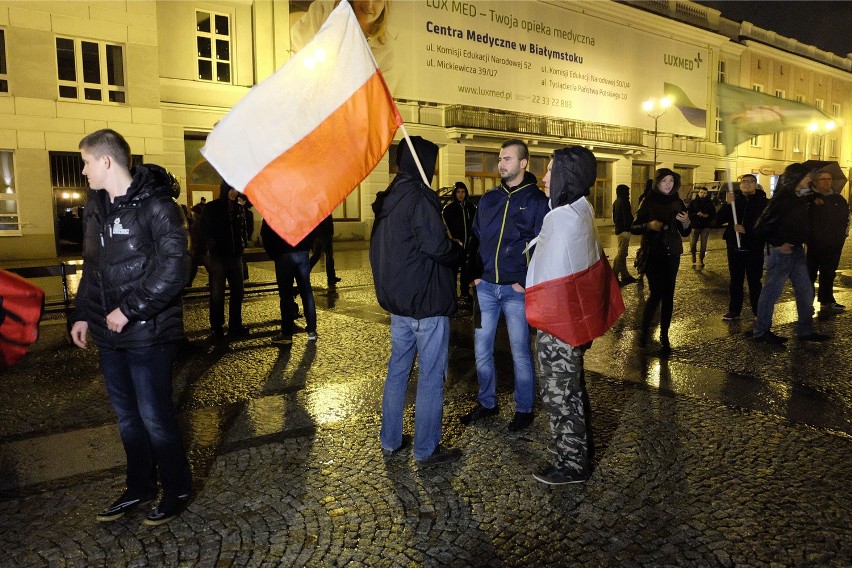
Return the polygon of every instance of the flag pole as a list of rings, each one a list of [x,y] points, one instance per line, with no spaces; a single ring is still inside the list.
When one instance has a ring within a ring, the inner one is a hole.
[[[739,224],[735,204],[735,198],[732,181],[731,161],[729,153],[727,161],[726,159],[728,192],[732,197],[731,204],[733,222],[735,226]],[[736,239],[738,249],[741,249],[741,242],[740,235],[734,226],[734,232]]]
[[[430,180],[428,180],[424,170],[410,138],[405,128],[404,124],[400,124],[400,128],[406,141],[419,171],[421,175],[423,181],[426,186],[431,186]]]

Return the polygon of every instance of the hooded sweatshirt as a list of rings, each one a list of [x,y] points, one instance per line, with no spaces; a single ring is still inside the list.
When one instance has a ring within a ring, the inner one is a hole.
[[[376,216],[370,246],[370,259],[377,299],[381,307],[393,314],[420,319],[437,316],[450,316],[456,309],[455,274],[453,267],[462,259],[463,249],[449,239],[446,228],[442,220],[440,202],[434,191],[423,182],[407,143],[399,144],[397,156],[399,172],[387,190],[378,194],[372,208]],[[411,138],[424,170],[430,182],[434,172],[438,149],[435,144],[416,136]]]
[[[621,184],[616,187],[617,199],[613,202],[612,211],[615,235],[630,231],[634,218],[630,201],[629,186]]]

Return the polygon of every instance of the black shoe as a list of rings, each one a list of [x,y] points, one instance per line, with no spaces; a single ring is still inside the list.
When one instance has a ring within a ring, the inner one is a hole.
[[[836,302],[821,304],[820,312],[833,313],[839,313],[843,312],[846,308],[845,306]]]
[[[148,503],[152,501],[156,498],[156,492],[149,493],[140,495],[127,489],[121,496],[106,509],[102,511],[96,516],[96,520],[102,522],[108,522],[116,520],[124,516],[126,512],[131,510],[140,505]]]
[[[534,415],[532,412],[515,412],[514,416],[508,425],[508,431],[513,432],[517,432],[525,429],[533,423]]]
[[[250,334],[249,329],[243,325],[238,325],[240,326],[230,327],[228,331],[228,339],[236,339],[248,337]]]
[[[723,321],[733,321],[740,320],[741,317],[739,313],[731,312],[729,310],[729,312],[725,314],[722,318]]]
[[[209,338],[212,341],[221,341],[225,336],[224,331],[221,329],[212,329]]]
[[[142,523],[147,526],[158,526],[166,523],[177,517],[187,506],[190,498],[189,494],[184,494],[174,497],[164,496],[158,505],[148,516]]]
[[[389,450],[385,448],[382,448],[382,453],[385,458],[394,457],[400,455],[400,453],[411,445],[412,439],[410,435],[403,435],[401,443],[397,448],[393,450]]]
[[[578,483],[582,483],[588,480],[589,476],[580,472],[562,471],[553,465],[549,465],[541,471],[532,475],[536,480],[549,485],[558,485]]]
[[[469,413],[468,413],[460,417],[460,420],[463,425],[468,425],[488,417],[498,414],[499,410],[498,404],[491,408],[487,408],[478,403]]]
[[[455,462],[461,457],[462,453],[459,448],[446,448],[439,444],[428,458],[416,461],[419,468],[424,469],[442,464]]]
[[[813,332],[803,336],[796,337],[800,341],[807,341],[820,342],[830,340],[831,336],[824,334]]]
[[[275,345],[288,345],[292,344],[292,336],[280,333],[271,338],[271,343]]]
[[[627,276],[627,277],[621,279],[620,284],[623,286],[636,283],[637,279],[631,276]]]
[[[770,331],[767,331],[766,333],[760,336],[752,336],[753,340],[757,342],[766,343],[777,345],[781,345],[788,341],[788,338],[777,335]]]

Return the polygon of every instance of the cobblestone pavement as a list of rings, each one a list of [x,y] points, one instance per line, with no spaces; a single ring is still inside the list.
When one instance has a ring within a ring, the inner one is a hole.
[[[678,283],[670,360],[640,355],[634,347],[637,321],[646,291],[632,285],[623,289],[628,312],[608,335],[595,342],[586,359],[596,452],[593,477],[582,486],[548,487],[529,475],[549,459],[547,417],[538,414],[533,428],[516,435],[505,430],[512,413],[511,360],[505,338],[498,345],[500,415],[465,429],[457,420],[476,399],[470,318],[454,317],[444,422],[445,443],[459,446],[465,454],[458,463],[419,472],[410,453],[385,461],[378,442],[381,390],[389,348],[389,317],[376,304],[364,250],[336,254],[342,282],[337,294],[316,286],[319,341],[313,345],[300,333],[289,350],[273,347],[269,341],[276,330],[277,298],[266,294],[247,299],[244,316],[252,335],[227,345],[208,343],[206,302],[187,302],[186,326],[191,342],[182,350],[176,370],[176,397],[196,480],[195,497],[183,516],[159,528],[142,527],[142,510],[112,523],[97,523],[93,516],[123,489],[123,455],[94,352],[68,346],[62,320],[47,320],[34,351],[0,378],[0,543],[4,566],[603,566],[851,566],[852,538],[852,373],[849,362],[852,313],[818,319],[816,328],[835,337],[824,345],[792,343],[784,350],[750,342],[751,316],[730,325],[720,320],[727,307],[726,263],[717,240],[703,271],[694,270],[684,256]],[[775,332],[792,337],[795,308],[789,287],[776,309]],[[252,281],[271,279],[270,264],[252,265]],[[838,301],[852,306],[852,294],[841,282],[837,288]],[[406,414],[406,432],[413,431],[413,396]],[[841,267],[850,268],[852,257],[846,252]]]

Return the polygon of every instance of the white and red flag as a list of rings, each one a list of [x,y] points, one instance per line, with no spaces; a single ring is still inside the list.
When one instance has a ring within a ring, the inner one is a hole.
[[[372,170],[385,154],[402,120],[349,3],[340,2],[311,41],[271,76],[253,88],[212,130],[201,153],[229,184],[246,195],[270,226],[289,243],[296,244],[336,208]]]
[[[535,250],[527,272],[526,313],[530,325],[576,347],[602,336],[625,310],[620,290],[608,261],[601,248],[595,227],[593,210],[587,199],[581,198],[570,204],[557,207],[545,216],[540,233],[535,243]]]

